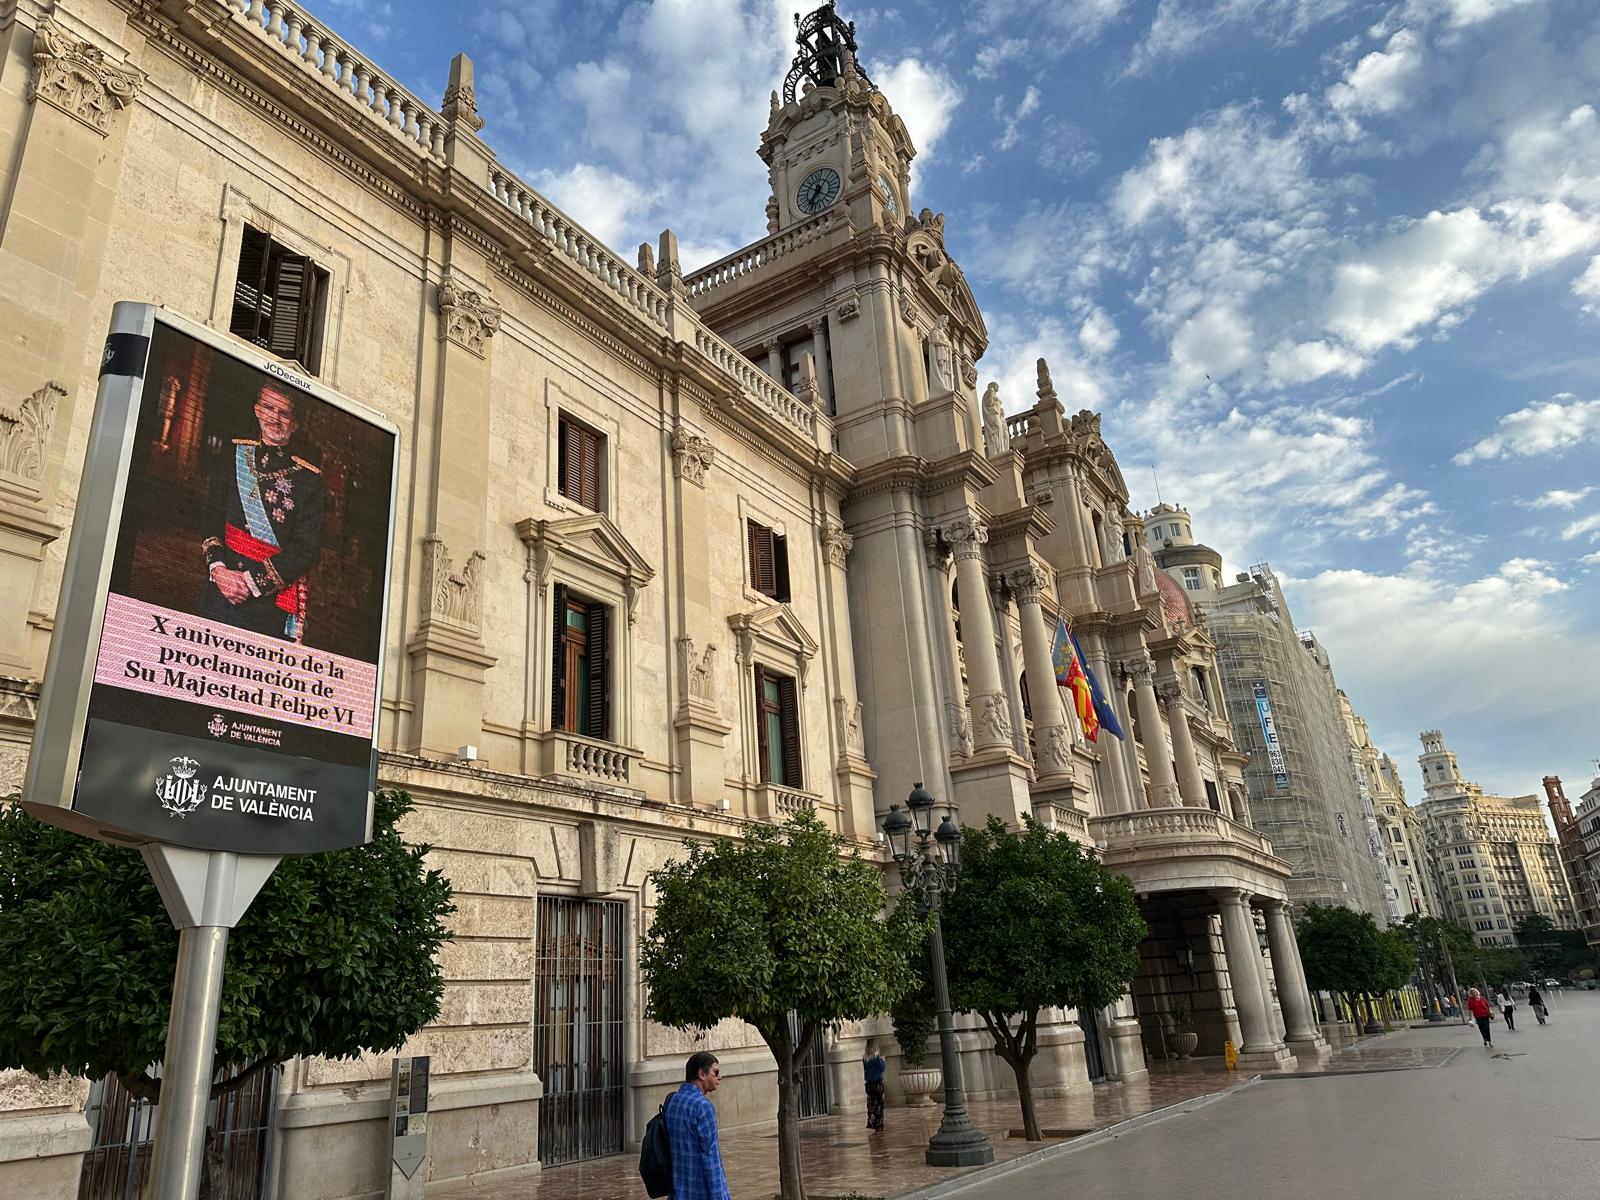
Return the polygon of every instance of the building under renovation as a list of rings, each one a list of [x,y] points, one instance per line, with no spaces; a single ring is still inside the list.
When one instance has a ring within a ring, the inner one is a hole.
[[[1386,873],[1370,796],[1364,798],[1328,654],[1312,634],[1297,632],[1277,578],[1264,563],[1222,586],[1220,553],[1194,541],[1188,511],[1163,503],[1146,516],[1147,537],[1158,565],[1185,588],[1217,650],[1226,708],[1236,744],[1251,756],[1245,773],[1251,821],[1293,867],[1289,896],[1294,904],[1341,904],[1369,912],[1382,923],[1390,918]]]

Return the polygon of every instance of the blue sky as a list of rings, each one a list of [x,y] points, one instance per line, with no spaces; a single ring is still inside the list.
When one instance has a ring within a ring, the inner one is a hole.
[[[981,368],[1014,412],[1031,402],[1034,357],[1046,355],[1065,403],[1096,408],[1141,508],[1162,497],[1191,508],[1197,536],[1221,549],[1231,571],[1265,559],[1283,576],[1298,625],[1316,630],[1378,745],[1399,760],[1416,801],[1418,730],[1442,727],[1469,777],[1500,793],[1537,792],[1542,774],[1560,773],[1575,798],[1593,776],[1600,739],[1600,12],[1593,0],[975,0],[960,4],[846,4],[868,69],[917,142],[911,207],[947,212],[947,244],[971,280],[992,334]],[[754,150],[792,49],[794,3],[722,0],[436,5],[413,0],[322,0],[322,16],[423,96],[437,102],[451,53],[472,54],[485,137],[504,161],[607,242],[624,251],[672,226],[692,268],[764,236],[765,170]]]

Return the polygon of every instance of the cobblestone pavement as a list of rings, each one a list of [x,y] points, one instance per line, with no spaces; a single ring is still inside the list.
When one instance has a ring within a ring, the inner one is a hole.
[[[869,1197],[893,1197],[971,1172],[926,1167],[921,1152],[940,1122],[941,1107],[890,1108],[885,1133],[869,1134],[861,1114],[830,1116],[802,1123],[803,1156],[808,1191],[817,1197],[858,1191]],[[1097,1085],[1067,1097],[1039,1100],[1039,1119],[1043,1130],[1092,1131],[1199,1097],[1217,1094],[1242,1081],[1214,1058],[1182,1063],[1154,1062],[1148,1081]],[[636,1171],[636,1155],[632,1154],[550,1168],[531,1179],[458,1188],[439,1194],[469,1200],[636,1200],[643,1194]],[[776,1133],[732,1131],[722,1138],[724,1160],[734,1200],[763,1200],[777,1191]],[[1301,1069],[1321,1071],[1392,1070],[1436,1065],[1455,1053],[1455,1049],[1388,1045],[1393,1038],[1359,1040],[1339,1047],[1322,1065],[1303,1061]],[[970,1102],[969,1117],[989,1135],[998,1162],[1012,1161],[1041,1147],[1007,1135],[1022,1122],[1015,1099]]]
[[[1600,993],[1557,993],[1550,1024],[1540,1027],[1521,1005],[1515,1032],[1495,1022],[1492,1048],[1483,1048],[1475,1027],[1456,1024],[1406,1030],[1339,1053],[1345,1060],[1368,1064],[1370,1073],[1315,1079],[1291,1078],[1240,1091],[1215,1104],[959,1189],[951,1200],[1057,1200],[1068,1196],[1147,1200],[1238,1200],[1242,1197],[1292,1196],[1299,1200],[1352,1200],[1359,1197],[1393,1197],[1408,1200],[1497,1200],[1504,1197],[1536,1197],[1540,1200],[1590,1200],[1600,1192],[1595,1182],[1595,1143],[1600,1142],[1600,1116],[1596,1115],[1595,1045],[1600,1041]],[[1426,1066],[1442,1058],[1437,1070],[1395,1070],[1392,1064]]]

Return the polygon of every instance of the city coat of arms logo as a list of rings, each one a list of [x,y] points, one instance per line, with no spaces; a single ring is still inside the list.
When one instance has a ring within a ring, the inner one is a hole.
[[[221,713],[214,714],[207,726],[208,730],[213,737],[222,738],[228,731],[228,724],[226,719]]]
[[[206,799],[207,789],[203,781],[195,777],[200,768],[199,762],[187,756],[180,756],[170,760],[171,771],[155,780],[155,794],[163,809],[173,816],[184,818],[202,805]]]

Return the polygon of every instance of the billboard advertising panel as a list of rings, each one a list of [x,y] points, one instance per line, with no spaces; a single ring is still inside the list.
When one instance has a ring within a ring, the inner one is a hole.
[[[1273,775],[1276,790],[1289,790],[1290,782],[1282,747],[1278,737],[1265,681],[1255,681],[1253,685],[1253,692],[1266,748],[1269,768]]]
[[[25,798],[37,815],[97,836],[260,854],[303,853],[359,844],[368,837],[398,444],[395,426],[265,354],[150,305],[118,304],[108,342]]]

